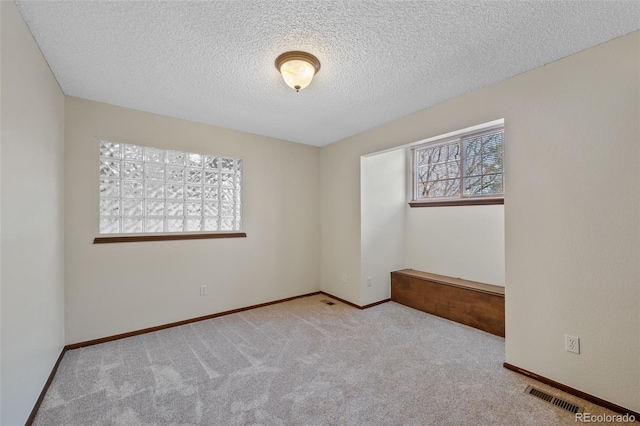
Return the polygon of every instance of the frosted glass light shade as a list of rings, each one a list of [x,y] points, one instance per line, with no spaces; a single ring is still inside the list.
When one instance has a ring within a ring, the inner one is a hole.
[[[284,53],[276,59],[276,67],[281,73],[286,84],[297,91],[306,88],[311,82],[314,76],[318,71],[320,67],[320,63],[316,57],[306,52],[293,51]]]
[[[286,62],[281,66],[280,70],[284,80],[288,86],[297,90],[306,88],[311,82],[315,73],[315,68],[309,63],[302,60],[291,60]]]

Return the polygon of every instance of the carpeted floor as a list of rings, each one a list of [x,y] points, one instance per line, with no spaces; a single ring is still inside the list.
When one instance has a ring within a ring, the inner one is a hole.
[[[554,425],[575,424],[574,415],[524,393],[525,386],[534,381],[503,368],[504,339],[391,302],[361,311],[336,301],[333,307],[320,302],[327,296],[318,295],[67,352],[33,424],[45,426],[65,425],[386,425]],[[541,384],[536,386],[585,407],[588,413],[614,413]]]

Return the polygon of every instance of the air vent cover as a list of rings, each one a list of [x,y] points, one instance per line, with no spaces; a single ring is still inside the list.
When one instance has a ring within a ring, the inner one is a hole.
[[[572,413],[582,413],[584,409],[583,408],[564,400],[556,397],[538,389],[531,386],[528,386],[525,391],[525,393],[536,397]]]
[[[324,303],[328,305],[335,305],[335,303],[329,300],[325,299],[324,299],[319,302]]]

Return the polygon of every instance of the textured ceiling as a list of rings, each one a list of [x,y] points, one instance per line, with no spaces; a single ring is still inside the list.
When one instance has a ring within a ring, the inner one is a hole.
[[[545,64],[640,28],[640,1],[301,1],[271,0],[202,2],[26,1],[16,2],[65,94],[98,101],[317,146],[325,145],[473,90]],[[322,68],[310,86],[298,93],[287,87],[273,65],[276,57],[286,50],[305,50],[318,56]]]

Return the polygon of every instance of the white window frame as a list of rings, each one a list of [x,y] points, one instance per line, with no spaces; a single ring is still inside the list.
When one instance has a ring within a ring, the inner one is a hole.
[[[453,136],[437,139],[424,143],[415,145],[411,147],[412,169],[412,198],[409,204],[413,207],[459,205],[467,205],[500,204],[504,203],[505,183],[504,156],[504,147],[505,143],[504,134],[504,124],[497,124],[468,132],[464,132]],[[480,137],[489,134],[495,133],[500,131],[503,133],[502,146],[502,172],[500,173],[502,178],[502,192],[479,194],[464,194],[465,171],[464,162],[464,140]],[[459,194],[455,196],[445,197],[419,197],[419,151],[426,149],[430,149],[445,145],[449,145],[456,143],[460,144],[459,175]]]

